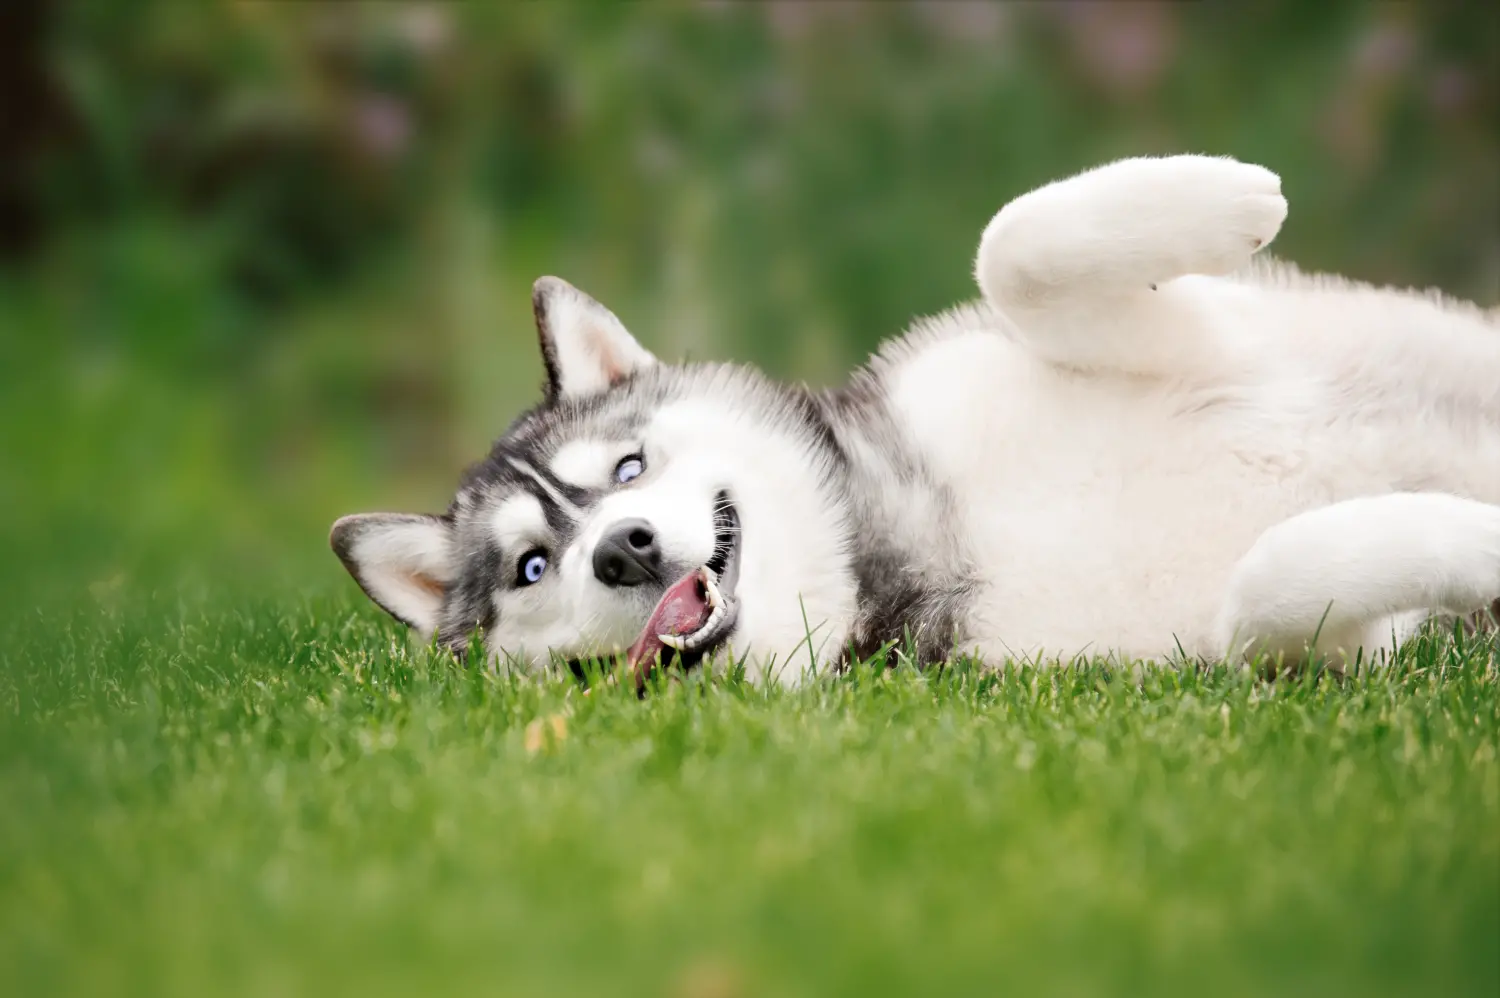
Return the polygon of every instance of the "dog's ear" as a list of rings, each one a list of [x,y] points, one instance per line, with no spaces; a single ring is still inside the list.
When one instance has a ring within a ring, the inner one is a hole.
[[[366,594],[387,612],[429,638],[436,628],[445,593],[453,581],[452,528],[447,520],[438,516],[374,513],[345,516],[334,524],[329,535],[331,547]]]
[[[656,359],[635,340],[613,313],[591,297],[557,277],[542,277],[534,283],[533,308],[548,380],[546,402],[599,393],[639,371],[656,363]]]

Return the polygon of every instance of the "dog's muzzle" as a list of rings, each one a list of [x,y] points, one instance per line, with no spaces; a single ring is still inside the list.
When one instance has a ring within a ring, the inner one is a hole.
[[[722,491],[715,497],[714,510],[715,547],[707,563],[668,586],[644,625],[639,637],[626,653],[626,666],[640,691],[653,667],[675,661],[685,668],[696,664],[727,640],[738,620],[738,602],[734,593],[739,573],[741,531],[738,513],[729,495]]]

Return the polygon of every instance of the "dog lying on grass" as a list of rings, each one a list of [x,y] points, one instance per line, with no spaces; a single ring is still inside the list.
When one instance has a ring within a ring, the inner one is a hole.
[[[1032,191],[1007,204],[984,229],[975,267],[982,300],[918,322],[834,392],[778,384],[745,365],[660,363],[602,305],[555,277],[537,281],[533,302],[547,376],[545,393],[468,472],[443,515],[362,514],[337,521],[331,546],[370,598],[422,635],[462,651],[477,631],[494,660],[524,669],[622,654],[637,673],[662,660],[691,666],[721,652],[785,679],[895,645],[928,663],[962,652],[987,658],[1361,656],[1389,648],[1434,614],[1469,614],[1500,598],[1500,323],[1494,313],[1432,294],[1382,289],[1251,260],[1277,235],[1288,209],[1276,174],[1232,159],[1181,156],[1123,160]]]

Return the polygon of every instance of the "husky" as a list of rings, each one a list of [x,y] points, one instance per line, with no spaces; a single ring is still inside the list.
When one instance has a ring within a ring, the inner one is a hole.
[[[743,365],[659,363],[603,305],[556,277],[537,280],[532,301],[546,375],[543,401],[516,419],[483,460],[470,467],[443,515],[362,514],[337,520],[330,544],[366,595],[421,636],[461,652],[477,637],[493,661],[525,669],[623,656],[636,675],[663,661],[687,667],[724,653],[756,676],[795,678],[893,648],[927,664],[966,654],[990,662],[1108,656],[1134,662],[1324,656],[1346,662],[1391,650],[1429,616],[1478,612],[1500,598],[1500,314],[1434,294],[1379,288],[1252,258],[1276,237],[1288,210],[1276,173],[1228,158],[1184,155],[1121,160],[1029,192],[1005,205],[983,231],[974,268],[982,299],[916,322],[836,391],[780,384]]]

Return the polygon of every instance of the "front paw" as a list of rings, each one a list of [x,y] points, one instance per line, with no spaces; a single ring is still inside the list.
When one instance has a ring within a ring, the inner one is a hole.
[[[1281,179],[1269,169],[1228,158],[1184,155],[1155,161],[1157,189],[1164,193],[1164,206],[1175,218],[1167,223],[1181,241],[1181,272],[1214,275],[1228,274],[1245,266],[1253,255],[1276,237],[1287,215],[1288,204],[1281,192]]]

